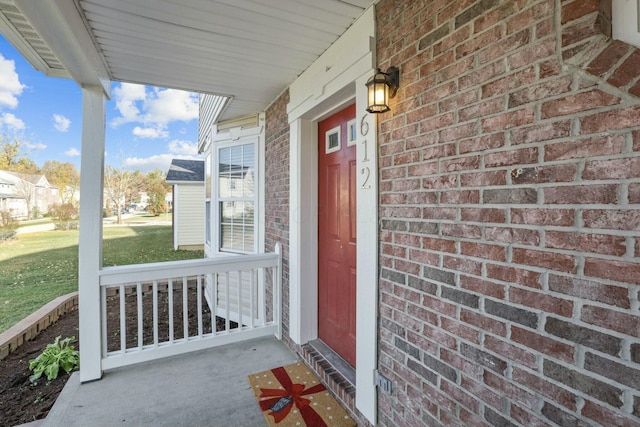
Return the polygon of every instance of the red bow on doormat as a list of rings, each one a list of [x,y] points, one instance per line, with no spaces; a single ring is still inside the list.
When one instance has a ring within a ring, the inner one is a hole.
[[[261,409],[264,411],[271,409],[269,415],[273,416],[276,424],[285,419],[295,404],[307,426],[327,427],[326,423],[314,409],[310,407],[311,400],[307,399],[301,396],[308,395],[324,391],[325,387],[321,384],[316,385],[305,390],[305,384],[294,384],[284,368],[281,367],[270,370],[285,389],[266,389],[260,388],[261,392],[260,398],[267,397],[273,397],[270,399],[266,399],[259,402]]]

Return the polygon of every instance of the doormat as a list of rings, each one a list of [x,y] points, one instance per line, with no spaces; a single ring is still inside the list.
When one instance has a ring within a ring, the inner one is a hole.
[[[248,380],[254,393],[268,425],[272,427],[306,426],[311,427],[351,427],[356,426],[355,422],[337,402],[309,369],[301,362],[249,375]]]

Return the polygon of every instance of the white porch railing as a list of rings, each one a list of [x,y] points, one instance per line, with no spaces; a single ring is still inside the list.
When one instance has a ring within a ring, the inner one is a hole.
[[[281,339],[281,252],[278,244],[274,253],[221,257],[183,261],[125,266],[107,267],[100,272],[102,369],[105,370],[263,336],[273,335]]]

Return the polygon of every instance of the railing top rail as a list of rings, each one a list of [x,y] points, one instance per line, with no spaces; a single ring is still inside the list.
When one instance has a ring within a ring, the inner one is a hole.
[[[101,286],[115,285],[140,281],[148,281],[196,275],[201,274],[218,273],[259,268],[277,267],[279,264],[280,254],[275,252],[256,254],[221,256],[217,257],[183,261],[175,261],[122,266],[104,267],[99,273]]]

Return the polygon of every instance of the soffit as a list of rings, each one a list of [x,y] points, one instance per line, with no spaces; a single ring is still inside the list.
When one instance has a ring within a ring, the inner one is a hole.
[[[222,107],[216,121],[235,118],[262,111],[333,43],[375,0],[75,0],[75,8],[65,7],[74,0],[53,0],[68,17],[70,9],[80,15],[96,53],[101,57],[110,80],[174,88],[228,97],[232,100]],[[30,25],[30,19],[20,11],[30,9],[21,5],[35,0],[0,0],[0,30],[36,68],[48,74],[77,76],[64,62],[65,55],[49,49],[40,34],[53,29],[37,25],[39,32]]]

